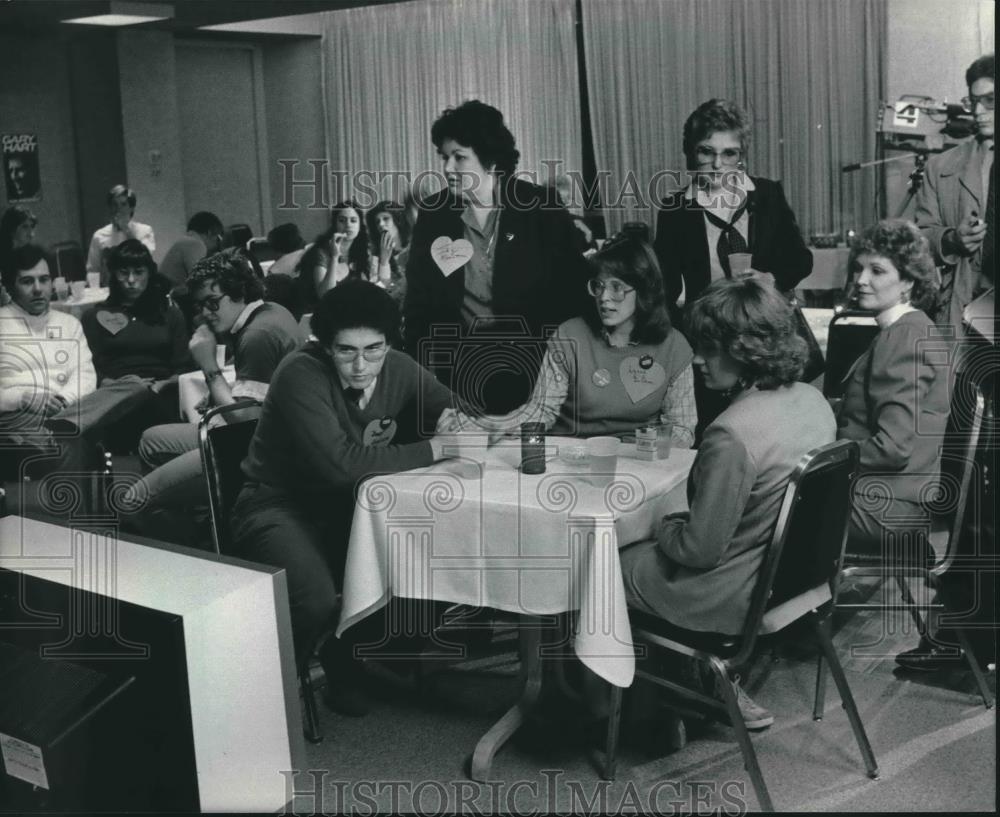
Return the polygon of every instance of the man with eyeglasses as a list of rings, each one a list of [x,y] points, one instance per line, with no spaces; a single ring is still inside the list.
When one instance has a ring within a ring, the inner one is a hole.
[[[228,405],[243,399],[263,400],[272,377],[282,359],[303,343],[302,332],[294,317],[281,305],[263,301],[263,286],[242,254],[235,250],[227,250],[197,261],[187,282],[196,320],[201,320],[189,343],[191,356],[204,375],[212,406]],[[134,490],[135,498],[145,504],[130,521],[144,534],[196,547],[207,542],[204,515],[190,513],[192,508],[205,507],[207,497],[198,447],[198,429],[192,422],[156,426],[144,432],[139,445],[139,456],[146,475]],[[231,387],[217,363],[216,346],[228,341],[232,348],[236,379]]]
[[[963,310],[975,298],[994,284],[994,236],[995,224],[993,175],[995,57],[991,53],[974,61],[965,72],[969,95],[962,102],[975,119],[976,137],[930,160],[927,165],[925,182],[918,194],[914,219],[931,244],[936,264],[945,268],[935,321],[940,324],[961,327]]]
[[[254,560],[286,569],[293,631],[299,667],[307,660],[317,640],[336,625],[338,589],[343,586],[344,568],[357,487],[366,477],[427,466],[446,456],[445,445],[456,441],[447,434],[454,420],[453,393],[413,359],[389,346],[399,329],[399,309],[392,297],[377,285],[358,280],[345,282],[323,295],[310,322],[315,341],[285,358],[275,375],[242,469],[247,479],[232,513],[234,538],[239,552]],[[340,637],[328,637],[318,652],[327,678],[327,703],[341,714],[360,716],[369,710],[361,664],[353,658],[353,644],[383,640],[385,621],[372,615]]]

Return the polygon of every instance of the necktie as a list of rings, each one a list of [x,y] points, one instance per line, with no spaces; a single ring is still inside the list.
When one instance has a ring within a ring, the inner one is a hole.
[[[987,198],[986,219],[987,223],[985,236],[983,241],[980,271],[982,276],[986,278],[992,283],[995,279],[995,272],[994,268],[995,258],[994,253],[995,191],[994,179],[995,175],[995,162],[991,169],[990,174]]]
[[[351,387],[348,387],[343,390],[345,400],[358,406],[365,390]]]
[[[706,209],[705,214],[710,223],[720,230],[720,234],[717,244],[717,255],[721,266],[727,278],[731,277],[731,270],[729,260],[729,255],[735,253],[748,253],[748,247],[747,242],[735,226],[747,209],[746,203],[734,213],[732,220],[728,223]]]

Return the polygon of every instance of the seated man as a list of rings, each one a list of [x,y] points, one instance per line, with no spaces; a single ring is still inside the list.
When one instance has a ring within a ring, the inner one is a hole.
[[[133,238],[140,240],[153,254],[156,247],[153,229],[148,225],[133,220],[137,199],[135,193],[124,185],[115,185],[106,196],[111,219],[110,223],[94,232],[90,245],[86,265],[87,273],[101,273],[101,286],[107,286],[108,276],[106,257],[109,251],[126,239]]]
[[[159,272],[168,279],[174,291],[188,292],[186,282],[197,261],[220,250],[224,228],[219,218],[211,212],[201,211],[191,217],[187,225],[186,235],[174,243],[168,250],[159,266]]]
[[[230,405],[242,398],[263,399],[274,372],[281,360],[303,342],[302,332],[292,315],[283,306],[262,301],[262,287],[243,255],[232,249],[198,261],[188,282],[196,317],[204,315],[204,323],[195,331],[189,343],[191,355],[204,374],[212,405]],[[165,424],[146,430],[139,444],[139,454],[144,470],[150,471],[135,488],[137,501],[146,503],[132,522],[144,533],[171,541],[197,546],[203,540],[190,509],[208,504],[198,447],[198,431],[195,423]],[[216,345],[228,341],[232,347],[237,381],[230,387],[216,361]]]
[[[297,270],[298,264],[307,249],[298,227],[293,223],[286,223],[275,227],[268,233],[267,240],[278,256],[268,271],[270,275],[277,274],[282,274],[294,277],[298,275]]]
[[[399,322],[398,306],[382,288],[364,281],[348,281],[323,295],[310,322],[316,341],[287,357],[276,373],[243,468],[247,480],[232,513],[233,534],[240,555],[286,569],[298,666],[303,666],[317,640],[335,625],[338,589],[342,585],[356,486],[369,476],[427,466],[445,456],[444,444],[456,440],[441,433],[453,425],[453,394],[407,355],[390,348],[387,339],[396,335]],[[372,615],[343,638],[328,637],[319,654],[326,675],[329,706],[344,714],[361,715],[367,710],[360,664],[351,655],[354,644],[384,637],[385,616]],[[429,440],[420,431],[437,428]]]
[[[70,314],[50,309],[52,280],[42,247],[29,244],[12,251],[10,264],[3,269],[3,285],[12,298],[12,303],[0,308],[0,348],[4,361],[0,383],[0,446],[6,453],[13,449],[20,462],[30,457],[39,461],[29,463],[25,475],[37,476],[56,470],[79,470],[83,465],[82,448],[54,435],[48,425],[53,418],[70,416],[82,397],[96,389],[96,376],[89,348],[80,322]]]

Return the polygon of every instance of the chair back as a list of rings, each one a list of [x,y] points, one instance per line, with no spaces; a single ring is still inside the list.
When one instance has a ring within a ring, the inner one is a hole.
[[[86,280],[86,266],[83,252],[79,243],[75,241],[62,241],[51,246],[50,251],[53,267],[52,271],[55,277],[62,277],[68,281],[77,281]]]
[[[851,485],[857,469],[859,450],[856,441],[839,440],[808,452],[800,461],[787,484],[778,518],[759,573],[745,624],[738,663],[751,655],[765,612],[773,607],[827,582],[833,584],[837,576],[847,536],[851,501]]]
[[[204,472],[208,488],[213,540],[217,553],[232,552],[232,538],[230,528],[230,513],[244,482],[241,464],[247,453],[258,423],[261,404],[256,401],[244,401],[233,404],[214,408],[205,414],[199,426],[199,444]]]
[[[868,348],[880,330],[871,313],[855,311],[845,311],[834,315],[830,323],[827,342],[826,365],[823,387],[824,396],[831,398],[841,397],[844,389],[844,379],[855,362]]]
[[[248,242],[248,250],[257,261],[263,265],[267,263],[272,263],[278,259],[282,254],[273,247],[267,238],[255,237]]]

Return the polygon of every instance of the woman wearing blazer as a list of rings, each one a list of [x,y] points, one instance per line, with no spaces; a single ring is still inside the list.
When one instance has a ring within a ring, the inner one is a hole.
[[[855,484],[848,551],[881,551],[887,532],[919,531],[927,529],[931,520],[925,504],[934,498],[940,467],[940,451],[949,411],[949,376],[946,340],[935,340],[930,330],[935,325],[922,309],[932,305],[939,285],[928,242],[914,224],[900,220],[884,220],[864,231],[851,250],[858,306],[875,313],[880,330],[867,351],[858,359],[847,376],[844,397],[838,413],[839,437],[860,441],[860,477]]]
[[[588,268],[581,254],[574,249],[574,228],[567,212],[544,189],[512,177],[520,154],[499,110],[474,99],[446,112],[433,124],[431,137],[444,163],[447,188],[423,201],[411,245],[404,310],[405,349],[457,393],[470,413],[504,413],[524,403],[531,393],[545,349],[545,331],[581,313],[587,304]]]
[[[750,121],[745,112],[729,100],[711,99],[699,106],[684,123],[683,147],[691,181],[686,188],[663,199],[658,217],[654,246],[664,277],[668,303],[676,306],[675,321],[679,316],[679,300],[683,292],[685,303],[692,303],[712,281],[732,276],[728,255],[735,253],[752,254],[751,268],[759,279],[770,282],[781,291],[791,290],[812,271],[812,255],[804,243],[794,215],[785,198],[780,182],[751,176],[744,171],[750,140]],[[700,434],[725,406],[721,401],[696,378]]]

